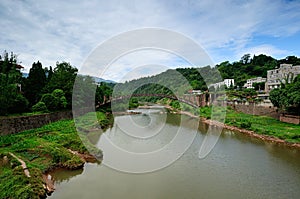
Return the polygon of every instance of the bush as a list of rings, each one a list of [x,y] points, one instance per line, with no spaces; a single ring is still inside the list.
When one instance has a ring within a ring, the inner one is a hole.
[[[64,97],[64,92],[60,89],[56,89],[50,94],[48,93],[43,95],[41,101],[42,102],[44,102],[48,110],[52,111],[65,109],[67,105],[67,101],[65,95]]]
[[[33,106],[32,107],[32,111],[35,112],[47,112],[48,110],[46,104],[43,102],[41,101],[39,102]]]
[[[52,93],[52,95],[58,98],[60,98],[64,96],[65,95],[63,91],[64,90],[59,89],[55,89]]]
[[[42,97],[41,102],[44,102],[48,110],[52,111],[57,110],[59,102],[59,101],[54,95],[47,93],[49,94],[44,94]]]
[[[250,129],[252,124],[251,123],[250,121],[245,121],[247,122],[242,122],[240,125],[240,127],[246,129]]]
[[[65,109],[67,106],[67,100],[65,96],[61,96],[63,97],[60,97],[59,107],[62,109]]]
[[[174,102],[173,100],[170,104],[170,106],[178,110],[181,110],[181,105],[180,104],[176,99]]]
[[[13,101],[12,104],[13,105],[9,108],[9,112],[12,113],[22,113],[26,111],[28,107],[29,102],[28,101],[23,95],[19,94],[17,94],[17,95]]]

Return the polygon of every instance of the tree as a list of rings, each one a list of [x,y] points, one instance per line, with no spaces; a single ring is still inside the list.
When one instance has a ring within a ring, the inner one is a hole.
[[[65,109],[67,105],[67,100],[66,100],[64,92],[60,89],[55,89],[51,94],[49,93],[43,95],[40,101],[44,103],[49,111],[55,111]],[[38,106],[38,105],[40,102],[38,102],[34,107]]]
[[[44,90],[45,93],[50,93],[54,91],[56,89],[60,89],[64,91],[67,102],[67,107],[71,108],[72,94],[74,82],[78,71],[79,70],[74,67],[69,64],[71,63],[63,62],[61,63],[57,62],[53,72],[53,74],[49,82]]]
[[[29,72],[28,78],[25,80],[25,84],[24,93],[26,97],[29,101],[30,105],[36,104],[40,99],[42,94],[42,91],[46,84],[46,76],[45,71],[42,67],[42,64],[38,61],[36,64],[35,61],[32,65],[32,67]]]
[[[278,88],[274,89],[270,92],[270,94],[269,98],[272,103],[275,107],[280,107],[280,109],[283,105],[283,100],[282,98],[284,97],[283,92],[283,90]]]
[[[48,70],[47,66],[45,69],[44,69],[47,82],[49,82],[53,75],[53,70],[51,65]]]
[[[43,102],[41,101],[36,104],[32,106],[32,111],[35,112],[48,112],[48,110],[46,104]]]
[[[299,58],[295,56],[288,56],[284,59],[279,60],[279,63],[282,64],[289,64],[296,65],[300,65],[300,58]]]
[[[97,98],[96,85],[94,80],[91,76],[87,76],[79,75],[76,78],[76,83],[74,84],[73,91],[73,99],[72,97],[73,102],[72,107],[78,109],[76,108],[90,107],[95,105],[95,91],[96,93],[96,103],[98,102]]]
[[[251,63],[251,55],[250,54],[246,54],[242,56],[240,62],[244,64],[248,64]]]
[[[280,88],[274,89],[270,92],[270,99],[274,106],[278,107],[288,112],[299,114],[300,106],[300,75],[297,75],[299,76],[295,78],[293,82],[289,84],[285,84],[285,86]]]
[[[260,91],[264,89],[265,87],[265,82],[261,82],[257,83],[253,83],[253,86],[256,91]]]
[[[5,50],[2,57],[1,55],[0,58],[0,89],[1,93],[0,98],[0,115],[6,115],[10,113],[19,113],[23,112],[27,109],[28,103],[27,99],[23,97],[20,91],[19,85],[20,85],[22,77],[20,70],[19,72],[20,67],[17,63],[17,56],[12,53],[9,55]]]

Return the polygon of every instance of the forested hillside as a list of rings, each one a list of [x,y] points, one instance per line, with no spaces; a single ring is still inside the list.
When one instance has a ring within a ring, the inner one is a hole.
[[[208,66],[197,68],[184,68],[170,69],[160,74],[148,77],[145,77],[120,84],[116,87],[120,95],[121,94],[131,93],[134,89],[136,93],[163,93],[170,94],[170,90],[179,94],[185,93],[190,89],[206,91],[209,84],[219,82],[217,69],[223,79],[234,79],[237,87],[242,88],[247,79],[260,76],[265,78],[267,75],[267,71],[275,68],[284,63],[296,65],[300,65],[300,58],[293,56],[289,56],[284,59],[277,60],[271,56],[261,55],[251,57],[251,54],[246,54],[238,61],[233,62],[225,61],[219,64],[214,67]],[[205,77],[205,82],[203,77]]]

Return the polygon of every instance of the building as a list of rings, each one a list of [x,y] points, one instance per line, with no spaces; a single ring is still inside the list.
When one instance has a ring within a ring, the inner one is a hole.
[[[198,95],[202,94],[202,91],[200,90],[190,90],[189,89],[188,94],[197,95]]]
[[[265,85],[265,90],[267,93],[271,91],[271,90],[275,88],[279,88],[281,83],[286,83],[286,81],[289,83],[298,75],[300,74],[300,65],[294,66],[291,65],[293,64],[281,64],[279,68],[272,70],[268,70],[267,73],[267,81]]]
[[[224,83],[228,89],[230,86],[234,86],[235,85],[234,80],[235,79],[224,79]]]
[[[215,89],[219,88],[223,85],[226,85],[227,88],[231,87],[229,86],[234,86],[235,85],[234,80],[235,79],[224,79],[224,81],[209,85],[209,88],[214,87]]]
[[[258,77],[254,78],[252,78],[247,80],[247,81],[244,85],[243,87],[246,88],[250,89],[248,88],[254,88],[253,83],[257,83],[266,82],[267,80],[266,78]]]
[[[201,90],[192,90],[192,94],[197,95],[198,95],[202,94]]]

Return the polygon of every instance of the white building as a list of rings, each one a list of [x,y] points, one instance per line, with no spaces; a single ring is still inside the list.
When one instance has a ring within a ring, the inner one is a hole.
[[[235,79],[224,79],[224,83],[228,89],[230,86],[234,86],[235,85],[234,80]]]
[[[224,79],[224,81],[209,85],[209,89],[210,87],[214,87],[216,89],[222,86],[222,85],[226,85],[227,89],[228,88],[232,85],[233,87],[235,85],[234,80],[235,79]]]
[[[198,95],[202,94],[201,90],[192,90],[192,94],[197,95]]]
[[[259,77],[255,77],[257,78],[252,78],[247,80],[247,81],[244,85],[243,87],[246,88],[250,89],[248,88],[254,88],[253,85],[253,83],[257,83],[266,82],[267,79],[265,78]]]
[[[286,79],[287,80],[289,84],[296,76],[300,74],[300,65],[294,66],[291,65],[293,64],[281,64],[279,68],[272,70],[268,70],[267,73],[267,81],[265,85],[265,88],[266,92],[270,92],[271,90],[275,88],[279,88],[281,83],[286,83]]]

